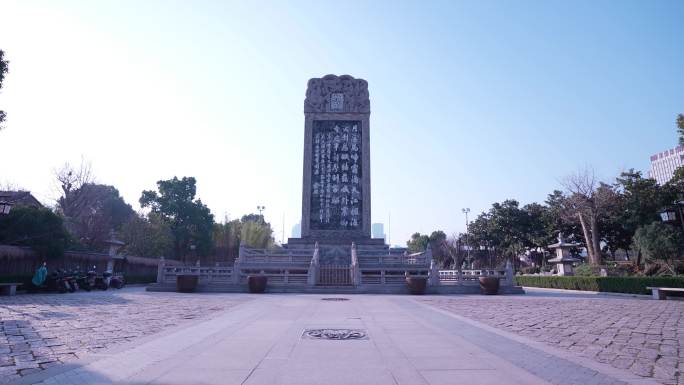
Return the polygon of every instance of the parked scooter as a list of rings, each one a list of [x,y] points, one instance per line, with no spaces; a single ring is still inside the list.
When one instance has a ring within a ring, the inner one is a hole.
[[[85,279],[87,284],[88,290],[96,289],[97,287],[97,277],[96,268],[94,265],[93,268],[86,273],[86,277]]]
[[[64,279],[68,285],[68,291],[72,293],[77,291],[79,288],[79,286],[77,282],[77,276],[73,273],[75,272],[70,272],[64,271]]]
[[[79,289],[87,291],[91,291],[91,287],[89,283],[87,278],[87,274],[83,273],[80,269],[77,269],[72,272],[72,275],[75,277],[76,283]]]
[[[110,287],[114,288],[119,289],[123,288],[125,285],[125,280],[123,274],[119,273],[114,273],[116,274],[113,274],[110,280]]]
[[[65,278],[64,272],[60,269],[56,269],[56,270],[49,274],[48,278],[46,281],[46,289],[49,291],[56,291],[60,293],[65,293],[70,290],[70,286],[68,282]]]
[[[103,290],[107,290],[110,286],[112,274],[110,271],[105,271],[101,276],[97,276],[96,279],[96,283],[95,285],[98,289]]]

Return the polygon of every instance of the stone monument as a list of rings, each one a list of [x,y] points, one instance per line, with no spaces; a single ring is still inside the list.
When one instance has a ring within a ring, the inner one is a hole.
[[[321,78],[309,79],[304,104],[305,125],[303,169],[301,238],[290,238],[287,244],[296,245],[320,243],[322,262],[329,256],[337,255],[336,262],[347,263],[350,258],[349,248],[352,242],[363,245],[384,246],[384,240],[371,240],[370,159],[370,103],[367,81],[347,75],[327,75]]]
[[[258,274],[268,280],[268,290],[277,291],[327,292],[384,293],[407,293],[407,283],[427,282],[431,293],[466,292],[480,291],[476,280],[465,281],[460,274],[454,279],[442,283],[442,274],[432,257],[431,247],[423,252],[409,254],[405,248],[390,248],[383,238],[371,238],[370,127],[370,104],[367,81],[349,76],[327,75],[309,80],[304,103],[305,126],[304,144],[301,237],[291,237],[281,249],[253,249],[240,244],[238,257],[232,267],[166,266],[163,260],[159,263],[157,283],[152,290],[175,290],[178,277],[193,274],[199,276],[199,290],[226,291],[243,291],[250,282],[250,276]],[[364,338],[364,334],[350,335],[350,329],[307,329],[306,337],[334,339]],[[509,266],[509,276],[502,286],[510,292],[512,283],[512,270]],[[445,277],[454,277],[453,271],[445,271]]]

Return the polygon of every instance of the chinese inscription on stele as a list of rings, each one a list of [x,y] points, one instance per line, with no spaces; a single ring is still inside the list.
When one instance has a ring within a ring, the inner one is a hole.
[[[327,120],[314,120],[313,125],[313,137],[311,172],[312,177],[311,190],[311,205],[310,228],[314,230],[354,230],[362,228],[362,167],[361,150],[362,126],[360,121]]]

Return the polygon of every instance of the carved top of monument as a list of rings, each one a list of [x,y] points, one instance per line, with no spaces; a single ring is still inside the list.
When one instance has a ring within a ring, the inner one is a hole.
[[[368,83],[362,79],[356,79],[349,75],[335,76],[337,75],[327,75],[322,78],[313,78],[309,80],[306,93],[306,98],[304,102],[304,113],[370,113],[370,103],[368,89]]]

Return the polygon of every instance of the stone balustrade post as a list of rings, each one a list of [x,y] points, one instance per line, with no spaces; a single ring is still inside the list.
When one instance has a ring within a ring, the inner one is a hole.
[[[165,260],[163,256],[159,259],[158,263],[157,280],[157,284],[161,284],[164,282],[165,270]]]
[[[432,286],[436,286],[440,285],[439,269],[438,269],[434,259],[430,261],[430,266],[428,284]]]
[[[312,257],[308,271],[307,280],[307,284],[310,286],[315,286],[316,284],[319,272],[319,245],[316,241],[314,248],[313,256]]]
[[[512,265],[510,261],[506,261],[505,271],[505,275],[504,284],[507,286],[513,286],[514,284],[514,271]]]
[[[241,270],[240,265],[240,260],[239,258],[234,261],[231,278],[233,284],[237,284],[236,285],[240,283],[240,274]]]
[[[358,261],[357,248],[354,242],[352,242],[351,249],[351,277],[352,285],[357,286],[361,284],[361,273],[359,263]],[[379,257],[382,258],[382,256]]]

